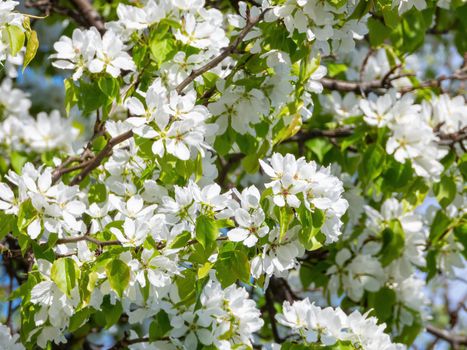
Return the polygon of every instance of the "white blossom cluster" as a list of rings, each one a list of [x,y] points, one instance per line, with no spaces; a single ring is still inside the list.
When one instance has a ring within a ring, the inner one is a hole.
[[[75,29],[72,34],[72,38],[62,36],[59,41],[54,44],[54,48],[58,52],[50,57],[57,59],[52,63],[56,68],[74,70],[73,79],[76,80],[82,76],[84,71],[88,71],[94,73],[106,72],[113,77],[118,77],[121,71],[135,71],[135,66],[131,57],[125,50],[125,47],[119,36],[114,31],[108,30],[103,36],[94,27],[88,30]]]
[[[399,14],[402,14],[406,12],[415,7],[417,11],[421,11],[425,9],[426,9],[427,5],[425,0],[392,0],[392,5],[393,7],[397,7]],[[450,7],[451,0],[438,0],[436,4],[437,4],[438,7],[446,9]]]
[[[324,212],[326,219],[321,231],[326,235],[326,243],[337,241],[340,231],[343,224],[340,219],[346,211],[348,207],[348,202],[341,196],[344,191],[342,182],[336,177],[331,175],[330,168],[318,168],[315,162],[308,162],[303,158],[296,159],[292,154],[283,155],[276,153],[271,156],[270,164],[260,160],[261,165],[265,173],[270,177],[272,181],[266,184],[266,188],[272,188],[274,204],[280,207],[287,206],[298,208],[302,203],[309,211],[318,208]]]
[[[402,164],[409,159],[416,174],[422,177],[437,181],[443,169],[440,160],[448,153],[440,136],[456,133],[467,127],[467,121],[465,117],[467,110],[467,105],[463,97],[457,96],[452,98],[448,95],[433,96],[431,100],[423,100],[421,104],[415,103],[415,96],[409,93],[402,95],[393,89],[384,94],[379,96],[372,92],[365,98],[358,98],[355,93],[351,92],[342,96],[339,92],[335,91],[328,95],[321,95],[320,100],[326,112],[332,114],[337,120],[342,121],[348,118],[363,115],[364,122],[371,126],[379,128],[390,127],[390,136],[386,144],[386,150],[388,154],[393,154],[395,159]],[[363,74],[364,81],[369,82],[381,79],[391,70],[385,50],[379,50],[367,60]],[[404,87],[411,86],[407,78],[401,78],[392,81],[394,87]],[[358,73],[348,72],[349,79]],[[360,56],[357,61],[361,60]]]
[[[333,345],[338,341],[350,342],[354,346],[366,350],[380,349],[387,350],[396,350],[405,349],[404,345],[392,343],[388,334],[384,332],[386,325],[382,324],[378,325],[376,317],[368,317],[368,313],[362,315],[359,311],[355,311],[348,316],[339,308],[336,309],[329,307],[323,309],[311,303],[307,297],[307,299],[296,301],[292,304],[287,301],[284,302],[282,313],[277,315],[276,318],[280,324],[291,329],[297,335],[307,344],[312,344],[318,342],[326,346]]]
[[[76,145],[82,124],[63,118],[57,110],[34,114],[29,95],[16,87],[9,71],[0,86],[0,135],[1,151],[0,214],[5,221],[0,247],[5,257],[24,257],[29,265],[28,285],[22,290],[34,327],[25,341],[41,348],[69,341],[68,332],[95,320],[94,313],[119,310],[129,319],[121,345],[128,341],[131,349],[182,349],[213,348],[224,350],[258,347],[257,339],[270,330],[263,320],[272,319],[283,300],[300,299],[290,288],[275,292],[274,287],[300,268],[314,269],[311,283],[320,282],[321,296],[344,298],[357,310],[379,291],[394,294],[388,328],[398,335],[421,319],[428,321],[426,283],[419,270],[429,270],[428,253],[436,251],[436,268],[450,276],[465,265],[460,240],[455,236],[467,213],[462,171],[444,165],[442,158],[452,151],[457,165],[462,159],[451,136],[467,129],[467,105],[464,97],[445,94],[420,97],[411,92],[416,87],[403,71],[404,64],[388,49],[359,49],[355,45],[369,33],[367,13],[357,20],[363,1],[286,0],[255,5],[239,2],[237,15],[209,7],[204,0],[143,0],[113,7],[117,19],[100,28],[74,29],[71,37],[63,36],[53,45],[52,66],[73,72],[66,82],[67,104],[74,104],[95,122],[94,135],[86,146]],[[286,300],[275,318],[288,335],[277,339],[309,346],[342,343],[360,349],[403,350],[405,346],[392,343],[386,325],[356,310],[348,316],[340,309],[316,307],[308,298],[291,303]],[[452,225],[434,250],[430,235],[434,211],[424,217],[416,211],[422,196],[436,196]],[[410,162],[413,169],[406,183],[422,187],[436,183],[431,191],[404,194],[386,190],[389,166]],[[8,39],[3,29],[11,25],[23,30],[23,15],[14,13],[15,1],[0,1],[0,61],[8,62]],[[378,174],[367,182],[358,142],[368,143],[385,150]],[[392,0],[392,16],[426,8],[425,0]],[[0,325],[0,346],[10,350],[25,349],[6,327]],[[344,95],[330,88],[335,83],[378,85],[376,89],[353,89]],[[153,324],[163,320],[165,334],[152,342]],[[102,90],[90,99],[100,106],[86,106],[86,86]],[[352,140],[363,129],[365,140]],[[446,7],[450,1],[437,1],[437,6]]]
[[[23,24],[24,17],[21,13],[13,12],[15,8],[20,2],[8,0],[0,1],[0,62],[3,63],[7,58],[9,54],[10,50],[10,40],[9,35],[7,31],[7,26],[14,26],[17,30],[24,31]]]
[[[293,35],[295,31],[301,34],[306,34],[306,40],[314,43],[313,48],[314,52],[328,55],[332,52],[339,52],[344,53],[352,51],[355,47],[355,40],[362,40],[364,36],[368,31],[365,18],[359,21],[355,19],[347,19],[353,12],[355,8],[356,2],[349,1],[339,8],[334,7],[330,2],[319,2],[308,0],[288,0],[282,5],[275,7],[270,16],[282,19],[290,35]],[[346,20],[343,25],[339,24],[344,17]]]
[[[364,232],[358,237],[358,241],[352,245],[351,249],[343,248],[336,254],[335,264],[328,269],[327,273],[331,276],[328,287],[334,294],[342,289],[350,299],[357,301],[361,299],[365,292],[376,292],[385,286],[393,289],[400,304],[399,318],[398,322],[409,325],[413,323],[412,309],[425,314],[428,300],[424,292],[425,283],[416,275],[416,268],[422,268],[426,266],[426,250],[428,234],[428,229],[424,224],[422,217],[414,212],[406,209],[397,199],[392,198],[383,202],[379,211],[369,206],[365,206],[366,219]],[[387,266],[383,266],[379,258],[383,245],[381,234],[392,220],[399,220],[404,234],[403,250],[401,255]]]
[[[60,112],[56,110],[49,113],[43,112],[38,113],[36,117],[30,115],[29,110],[31,106],[31,102],[28,95],[21,90],[13,86],[13,81],[9,79],[4,79],[0,86],[0,117],[3,121],[0,125],[0,138],[5,146],[17,151],[26,151],[30,150],[39,153],[55,150],[59,150],[69,152],[73,151],[73,142],[77,139],[79,132],[77,128],[73,127],[71,120],[61,117]]]
[[[131,125],[134,132],[141,137],[153,140],[152,149],[153,153],[161,157],[167,152],[182,160],[188,160],[193,155],[199,153],[204,157],[205,149],[210,149],[210,145],[205,142],[206,138],[215,134],[218,127],[214,124],[208,124],[207,121],[211,116],[208,109],[201,105],[196,105],[196,92],[192,90],[182,96],[175,92],[169,93],[157,78],[146,93],[141,93],[145,98],[146,107],[137,97],[130,97],[126,102],[127,107],[132,116],[125,121]]]
[[[2,344],[2,349],[7,350],[23,350],[25,349],[23,345],[22,344],[18,342],[19,336],[20,335],[16,334],[12,335],[10,329],[6,326],[2,324],[1,326],[0,324],[0,344]]]

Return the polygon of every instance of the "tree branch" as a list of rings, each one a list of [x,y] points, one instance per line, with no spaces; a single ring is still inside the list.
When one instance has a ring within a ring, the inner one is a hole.
[[[249,17],[246,25],[239,34],[236,39],[232,41],[230,45],[223,49],[222,53],[214,58],[206,64],[200,68],[192,71],[191,74],[176,87],[176,91],[180,94],[184,89],[187,86],[192,82],[199,76],[210,70],[215,67],[220,63],[227,57],[233,53],[243,40],[247,34],[251,31],[254,26],[263,19],[268,9],[266,9],[255,19],[251,21]]]
[[[129,139],[133,136],[133,132],[131,130],[110,139],[102,150],[93,158],[89,161],[82,171],[71,180],[70,184],[71,186],[79,184],[90,172],[98,167],[103,159],[110,155],[112,151],[113,147]]]
[[[109,241],[101,241],[95,238],[88,235],[84,235],[82,236],[68,237],[66,238],[58,239],[56,243],[59,244],[75,243],[81,241],[87,241],[95,244],[100,246],[101,247],[115,245],[121,245],[121,242],[117,240]]]
[[[101,33],[105,32],[105,27],[104,22],[100,16],[97,12],[93,7],[89,0],[70,0],[73,4],[79,11],[83,16],[86,20],[89,26],[94,26]]]
[[[330,78],[322,78],[320,81],[323,86],[324,87],[330,90],[334,90],[344,92],[354,92],[359,94],[372,92],[376,92],[381,89],[387,89],[392,87],[392,81],[407,75],[407,74],[398,75],[391,77],[390,76],[393,71],[391,69],[381,80],[365,81],[349,81]],[[448,80],[467,80],[467,75],[461,72],[457,72],[451,75],[443,75],[431,80],[424,81],[417,85],[400,88],[398,91],[402,93],[407,93],[418,89],[427,88],[435,88],[440,87],[442,82]],[[397,65],[396,68],[400,68]]]
[[[426,330],[437,338],[444,340],[449,343],[454,347],[452,348],[457,348],[461,345],[467,345],[467,336],[465,336],[454,334],[446,330],[437,328],[437,327],[431,325],[427,325]]]

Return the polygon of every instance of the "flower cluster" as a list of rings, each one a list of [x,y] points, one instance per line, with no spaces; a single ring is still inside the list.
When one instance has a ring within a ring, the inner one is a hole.
[[[340,52],[345,53],[353,50],[355,46],[355,40],[361,40],[368,31],[364,19],[358,21],[354,19],[346,19],[345,24],[340,26],[340,22],[342,18],[350,17],[355,8],[355,2],[350,1],[345,3],[344,6],[338,9],[328,2],[319,2],[304,0],[288,0],[282,5],[278,6],[273,9],[273,15],[283,20],[288,31],[292,35],[296,32],[306,35],[306,40],[314,42],[313,50],[326,56],[332,52]]]
[[[11,52],[12,40],[16,40],[13,33],[17,31],[24,32],[23,25],[24,15],[14,12],[15,8],[20,2],[8,0],[5,0],[0,3],[0,62],[4,62],[7,57]]]
[[[0,117],[3,121],[0,126],[0,136],[4,144],[11,149],[19,151],[31,151],[39,153],[55,150],[70,152],[74,149],[73,144],[78,138],[78,129],[73,127],[71,119],[62,118],[59,112],[55,110],[50,113],[42,112],[38,113],[36,117],[30,115],[29,110],[31,106],[31,102],[27,94],[21,90],[13,87],[13,83],[10,79],[5,79],[0,86]]]
[[[137,135],[154,141],[152,145],[152,152],[160,157],[166,152],[182,160],[187,160],[193,155],[199,152],[204,158],[204,150],[211,148],[204,140],[215,133],[217,126],[213,124],[208,124],[207,121],[211,116],[207,108],[196,104],[196,91],[190,91],[182,96],[175,92],[169,93],[157,78],[146,93],[142,93],[145,97],[145,105],[136,97],[129,98],[126,102],[129,111],[132,115],[127,121]]]
[[[2,345],[2,347],[6,350],[23,350],[25,349],[23,345],[22,344],[18,342],[19,336],[18,334],[11,335],[10,329],[6,326],[4,325],[0,325],[0,341]]]
[[[75,29],[71,38],[63,36],[53,45],[57,53],[51,56],[54,60],[53,65],[60,69],[65,69],[74,70],[73,79],[76,80],[80,78],[86,70],[91,73],[98,73],[105,72],[109,74],[113,77],[118,77],[122,71],[134,71],[135,67],[134,63],[130,55],[126,52],[125,47],[119,36],[111,30],[107,31],[103,36],[94,28],[87,30]]]
[[[320,343],[326,346],[333,345],[338,341],[350,342],[355,347],[368,350],[375,349],[393,350],[404,349],[404,345],[392,343],[388,334],[384,333],[385,324],[378,325],[376,317],[368,317],[368,313],[362,315],[360,312],[356,311],[347,316],[340,308],[335,309],[330,307],[323,309],[311,303],[308,298],[291,304],[287,301],[284,302],[283,309],[283,313],[276,316],[279,323],[284,326],[292,329],[293,333],[297,335],[307,344]]]
[[[322,229],[323,232],[326,236],[326,242],[331,242],[336,241],[341,232],[342,223],[340,219],[346,211],[348,207],[348,202],[341,196],[344,191],[342,182],[330,173],[330,168],[318,168],[315,162],[308,162],[303,158],[296,159],[292,154],[283,155],[276,153],[271,156],[270,164],[260,160],[264,172],[273,180],[265,185],[272,189],[274,204],[280,207],[288,206],[296,208],[303,204],[307,209],[312,211],[316,208],[324,212],[326,219]]]
[[[72,8],[33,2],[29,5],[51,17],[46,23],[15,12],[15,1],[1,0],[0,5],[0,60],[6,67],[0,83],[0,258],[10,304],[1,314],[13,331],[19,328],[20,338],[0,325],[0,346],[12,350],[61,346],[93,348],[105,337],[108,347],[134,349],[217,349],[321,347],[396,350],[410,346],[416,333],[431,320],[428,288],[435,287],[465,268],[467,103],[459,93],[466,71],[460,64],[464,48],[462,15],[467,8],[462,2],[411,0],[377,1],[330,1],[292,0],[245,2],[190,0],[149,0],[91,3],[75,1]],[[444,51],[433,63],[425,62],[420,72],[413,73],[425,36],[432,52]],[[450,32],[439,42],[439,32]],[[342,305],[337,308],[314,306],[319,305]],[[443,20],[452,15],[448,28]]]
[[[379,212],[370,206],[365,206],[366,219],[364,232],[360,235],[357,243],[351,246],[351,249],[343,248],[336,254],[335,265],[331,266],[327,272],[331,277],[329,281],[329,287],[334,293],[342,289],[351,300],[361,300],[365,292],[377,292],[385,286],[395,290],[397,298],[400,303],[399,322],[411,325],[413,321],[412,310],[417,310],[423,314],[427,303],[427,299],[423,292],[424,282],[415,275],[415,267],[423,268],[426,264],[427,229],[422,220],[421,216],[404,208],[402,203],[398,202],[394,197],[383,202]],[[399,247],[393,246],[390,252],[384,243],[384,236],[389,234],[397,235],[402,240]],[[387,256],[394,253],[394,260],[389,264],[379,259],[380,255]],[[384,232],[392,225],[391,232]]]

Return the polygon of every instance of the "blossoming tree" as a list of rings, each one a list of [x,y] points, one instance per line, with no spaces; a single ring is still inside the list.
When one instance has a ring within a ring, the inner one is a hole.
[[[169,0],[110,1],[0,0],[0,234],[2,299],[0,349],[356,349],[379,350],[403,349],[416,342],[444,342],[457,350],[466,345],[465,318],[466,283],[456,289],[463,298],[456,306],[436,304],[437,292],[464,273],[467,242],[467,204],[465,184],[467,177],[467,108],[464,82],[467,78],[467,4],[461,0],[294,0],[247,1]],[[32,87],[23,82],[33,74],[39,75]],[[53,89],[47,76],[61,83]]]

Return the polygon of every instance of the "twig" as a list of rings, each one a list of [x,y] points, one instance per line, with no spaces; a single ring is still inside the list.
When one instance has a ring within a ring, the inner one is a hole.
[[[90,26],[94,26],[101,33],[105,32],[105,27],[104,22],[92,5],[88,0],[70,0],[73,4],[80,12],[89,24]]]
[[[437,327],[431,325],[427,325],[426,328],[428,332],[436,337],[444,340],[451,344],[452,347],[458,347],[461,345],[467,345],[467,336],[465,336],[454,334],[446,330],[437,328]]]
[[[109,241],[101,241],[95,238],[88,235],[84,235],[82,236],[68,237],[66,238],[58,239],[56,243],[61,244],[74,243],[82,241],[88,241],[95,244],[100,246],[101,247],[115,245],[121,245],[121,242],[117,240]]]
[[[252,20],[248,17],[248,22],[233,42],[222,51],[222,53],[214,58],[206,64],[198,69],[193,70],[189,76],[179,84],[176,88],[177,93],[181,93],[187,85],[188,85],[192,82],[199,76],[210,70],[215,67],[220,63],[227,57],[233,53],[247,35],[257,23],[263,19],[265,14],[269,9],[265,9],[256,19]]]
[[[111,154],[113,147],[129,139],[133,136],[133,132],[130,130],[110,139],[105,146],[94,158],[90,160],[86,167],[77,175],[71,180],[70,184],[71,186],[79,184],[90,172],[99,166],[102,160]]]

